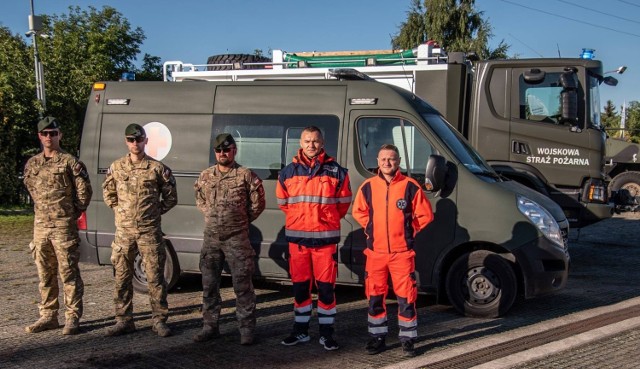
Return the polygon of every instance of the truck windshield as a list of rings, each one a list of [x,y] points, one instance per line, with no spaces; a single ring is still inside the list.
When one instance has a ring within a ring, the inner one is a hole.
[[[588,110],[589,108],[590,123],[593,128],[599,129],[601,128],[600,111],[600,100],[599,85],[600,83],[596,77],[589,76],[589,95],[590,97]]]

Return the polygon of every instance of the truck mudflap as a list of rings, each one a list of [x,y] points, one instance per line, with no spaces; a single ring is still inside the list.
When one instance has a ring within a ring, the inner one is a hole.
[[[551,242],[546,238],[541,236],[537,240],[532,242],[512,251],[522,272],[524,287],[524,298],[530,298],[555,292],[564,288],[567,282],[570,262],[570,258],[568,249],[564,249]]]

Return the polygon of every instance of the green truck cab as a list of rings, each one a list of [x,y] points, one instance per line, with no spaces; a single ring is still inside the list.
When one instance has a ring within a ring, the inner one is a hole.
[[[204,224],[202,214],[196,209],[193,185],[200,172],[215,163],[210,141],[219,133],[230,132],[238,145],[237,162],[254,170],[262,179],[266,193],[266,211],[250,225],[250,240],[256,251],[256,276],[270,279],[288,280],[287,242],[284,238],[284,215],[277,205],[275,191],[279,171],[290,162],[299,147],[299,136],[304,127],[315,124],[324,132],[326,151],[348,169],[354,191],[375,172],[377,151],[383,143],[392,143],[400,148],[404,173],[429,184],[430,191],[425,190],[435,212],[435,220],[417,236],[416,257],[417,280],[421,292],[436,294],[441,302],[449,301],[462,314],[481,317],[497,317],[509,311],[518,295],[529,298],[563,289],[567,281],[570,258],[567,238],[569,223],[562,210],[550,199],[514,181],[503,179],[435,109],[413,93],[401,88],[369,80],[346,70],[329,80],[281,80],[242,82],[104,82],[94,84],[88,104],[83,130],[80,154],[96,187],[102,183],[111,162],[127,153],[123,137],[124,127],[133,122],[143,125],[148,135],[147,153],[171,167],[177,182],[179,204],[161,218],[169,251],[165,274],[169,286],[173,286],[181,273],[198,273]],[[115,232],[113,211],[104,204],[101,191],[95,191],[91,204],[84,215],[86,226],[80,229],[82,260],[105,265],[110,264],[111,244]],[[342,222],[341,240],[338,246],[338,284],[363,284],[365,236],[361,228],[349,214]],[[145,289],[144,271],[138,257],[134,279],[135,288]]]

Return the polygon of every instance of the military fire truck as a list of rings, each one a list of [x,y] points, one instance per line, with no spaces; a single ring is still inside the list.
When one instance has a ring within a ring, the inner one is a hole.
[[[605,157],[606,163],[606,171],[611,179],[609,186],[610,191],[618,195],[617,201],[616,211],[636,211],[640,210],[640,145],[615,138],[608,138],[606,144],[606,153]]]
[[[543,193],[559,204],[574,227],[581,227],[611,216],[613,207],[609,203],[604,159],[606,136],[600,121],[600,84],[617,84],[615,78],[603,76],[602,62],[596,60],[579,58],[556,58],[489,60],[475,60],[462,53],[446,53],[434,43],[426,43],[413,50],[399,51],[363,51],[290,53],[275,49],[271,60],[244,55],[223,55],[210,58],[209,63],[200,65],[171,60],[164,65],[165,80],[178,82],[190,80],[233,81],[330,78],[334,69],[353,68],[373,79],[404,88],[429,102],[445,116],[451,125],[471,143],[498,173]]]

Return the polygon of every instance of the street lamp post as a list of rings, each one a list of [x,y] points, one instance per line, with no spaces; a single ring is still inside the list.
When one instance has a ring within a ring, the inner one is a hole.
[[[627,67],[628,66],[623,65],[614,70],[609,70],[611,71],[604,72],[604,74],[608,74],[613,73],[622,74],[626,71]]]
[[[34,50],[34,59],[35,69],[36,87],[37,99],[41,102],[42,108],[40,114],[42,117],[42,111],[46,111],[46,99],[44,79],[44,72],[42,64],[40,61],[39,56],[37,42],[37,36],[42,29],[42,17],[34,15],[34,5],[33,0],[30,1],[31,7],[31,13],[29,17],[29,30],[25,35],[32,37],[32,41]]]

